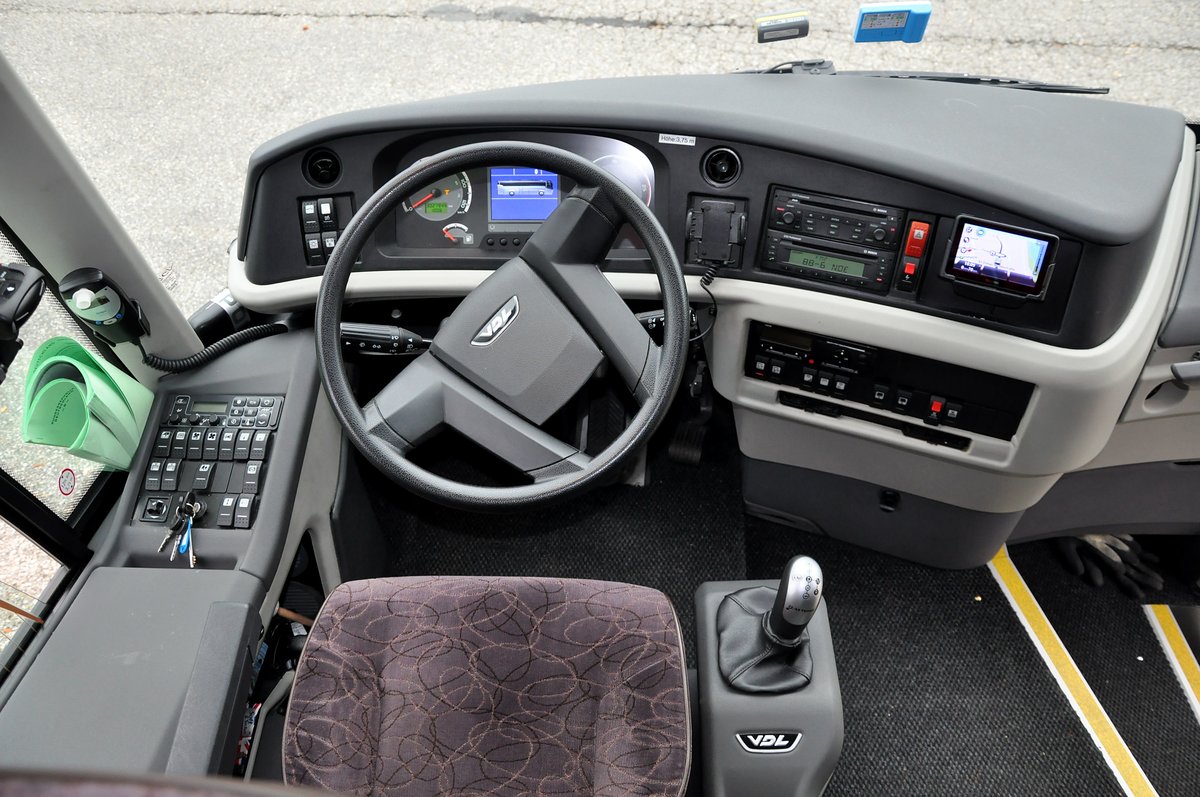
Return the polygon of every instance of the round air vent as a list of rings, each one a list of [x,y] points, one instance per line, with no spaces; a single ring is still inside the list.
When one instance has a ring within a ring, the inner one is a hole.
[[[732,184],[740,175],[742,163],[739,157],[735,151],[726,147],[719,147],[711,150],[704,155],[701,163],[702,171],[705,177],[711,184],[721,187]]]
[[[314,185],[320,187],[330,186],[338,180],[341,170],[341,164],[336,154],[330,150],[322,148],[311,151],[306,157],[304,163],[304,171],[307,178]]]

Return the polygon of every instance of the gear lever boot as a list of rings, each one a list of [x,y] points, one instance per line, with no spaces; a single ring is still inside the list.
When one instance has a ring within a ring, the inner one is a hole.
[[[726,596],[717,610],[718,667],[728,686],[741,691],[755,693],[783,693],[803,688],[811,681],[813,664],[806,627],[821,603],[824,587],[822,572],[817,562],[808,556],[796,556],[788,562],[778,588],[754,587],[739,590]]]

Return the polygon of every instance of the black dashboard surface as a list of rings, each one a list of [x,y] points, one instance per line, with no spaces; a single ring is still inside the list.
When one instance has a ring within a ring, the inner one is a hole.
[[[705,270],[690,257],[694,213],[705,199],[731,201],[746,218],[745,240],[720,276],[831,293],[949,318],[1064,347],[1085,349],[1108,339],[1131,307],[1153,250],[1153,234],[1182,153],[1183,119],[1174,112],[1082,98],[977,86],[841,76],[727,75],[607,80],[516,88],[340,115],[299,128],[260,147],[250,160],[238,253],[250,281],[261,286],[321,275],[323,260],[316,238],[324,235],[327,255],[340,228],[373,191],[407,165],[458,144],[507,138],[553,144],[593,159],[604,158],[629,173],[622,179],[652,207],[692,275]],[[495,211],[498,188],[547,194],[544,212],[570,187],[550,176],[491,169],[448,177],[444,184],[413,195],[393,223],[381,226],[361,254],[359,271],[493,269],[516,253],[537,222],[509,223]],[[1015,297],[973,288],[950,270],[963,217],[1051,240],[1058,257],[1038,295]],[[705,154],[728,146],[738,154],[740,175],[728,184],[716,184],[702,173]],[[621,235],[604,266],[609,271],[649,271],[636,239]],[[322,150],[338,158],[342,172],[326,185],[314,184],[306,164]],[[334,205],[337,219],[318,228],[296,211],[320,201]],[[907,257],[914,225],[921,225],[926,244],[915,260]],[[789,267],[780,250],[794,250],[810,268]],[[890,232],[875,229],[872,212]]]
[[[767,74],[735,74],[614,79],[547,84],[456,96],[342,114],[302,126],[264,144],[251,156],[241,221],[239,255],[244,258],[254,194],[264,170],[281,157],[338,136],[428,128],[549,126],[582,130],[635,129],[744,141],[846,164],[966,196],[1014,213],[1041,218],[1047,225],[1099,244],[1120,245],[1142,238],[1155,223],[1181,155],[1184,120],[1177,112],[1102,100],[969,85],[848,76],[821,77]]]

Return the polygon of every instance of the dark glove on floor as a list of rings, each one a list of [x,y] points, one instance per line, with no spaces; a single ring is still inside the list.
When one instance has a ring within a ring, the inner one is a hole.
[[[1128,595],[1140,601],[1145,598],[1144,589],[1157,591],[1162,589],[1164,584],[1163,577],[1149,567],[1158,563],[1157,557],[1145,552],[1131,535],[1090,534],[1079,537],[1056,538],[1055,543],[1067,569],[1075,576],[1082,576],[1089,583],[1096,587],[1103,586],[1106,571],[1109,579]]]

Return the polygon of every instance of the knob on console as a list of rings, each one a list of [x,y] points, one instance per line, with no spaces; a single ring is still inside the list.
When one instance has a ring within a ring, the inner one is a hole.
[[[778,643],[786,645],[797,643],[820,604],[824,590],[822,570],[815,560],[807,556],[795,556],[787,563],[772,607],[766,619],[766,628]]]

